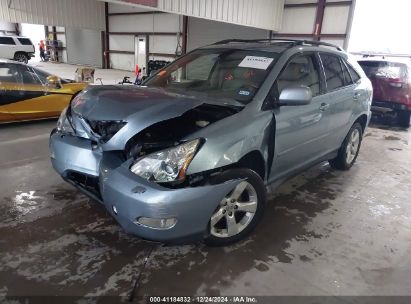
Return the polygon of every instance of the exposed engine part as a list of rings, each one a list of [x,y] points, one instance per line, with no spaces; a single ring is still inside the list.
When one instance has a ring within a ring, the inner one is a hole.
[[[101,143],[105,143],[109,140],[122,128],[126,125],[126,122],[120,121],[87,121],[90,127],[93,131],[95,133],[100,136],[99,140]]]
[[[196,125],[202,128],[205,127],[211,123],[209,121],[199,120],[201,121],[196,121]]]
[[[186,112],[181,116],[159,122],[143,130],[130,139],[126,145],[125,153],[127,158],[137,158],[144,155],[174,146],[179,144],[180,140],[186,136],[215,122],[239,112],[242,108],[236,108],[232,107],[208,104],[203,104]]]

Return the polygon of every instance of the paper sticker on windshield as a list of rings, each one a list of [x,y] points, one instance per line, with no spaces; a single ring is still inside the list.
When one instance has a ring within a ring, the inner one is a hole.
[[[241,67],[252,68],[266,70],[272,62],[273,60],[273,58],[264,57],[254,56],[246,56],[240,63],[238,66]]]

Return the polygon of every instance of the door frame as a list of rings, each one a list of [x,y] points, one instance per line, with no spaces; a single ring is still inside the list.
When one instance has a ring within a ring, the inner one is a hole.
[[[139,68],[142,68],[141,67],[138,60],[139,54],[138,55],[139,48],[138,43],[139,39],[145,39],[145,58],[144,69],[141,69],[142,71],[142,75],[140,76],[144,76],[147,75],[147,71],[149,54],[149,35],[145,34],[147,35],[135,35],[134,38],[134,59],[135,65],[138,64],[139,64]]]

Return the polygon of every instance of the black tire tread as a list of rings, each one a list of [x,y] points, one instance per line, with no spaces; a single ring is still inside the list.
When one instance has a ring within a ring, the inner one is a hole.
[[[399,111],[398,114],[398,121],[400,126],[405,128],[409,128],[410,124],[410,120],[411,114],[410,116],[411,112],[409,111]]]
[[[343,170],[345,171],[350,169],[356,161],[361,145],[363,133],[363,128],[359,122],[355,122],[357,123],[354,123],[343,142],[339,150],[338,149],[338,153],[337,157],[329,161],[330,166],[335,169],[339,170]],[[354,129],[359,129],[360,133],[360,140],[358,149],[357,154],[352,162],[349,165],[346,161],[346,154],[345,156],[346,146],[349,138]]]

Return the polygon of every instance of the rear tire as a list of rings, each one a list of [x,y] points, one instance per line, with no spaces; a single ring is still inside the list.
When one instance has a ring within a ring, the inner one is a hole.
[[[410,124],[410,122],[411,112],[403,110],[403,111],[396,112],[398,113],[398,121],[400,126],[405,128],[409,128]]]
[[[20,52],[19,52],[15,54],[14,59],[16,61],[21,62],[26,64],[28,63],[28,59],[29,59],[27,54]]]
[[[352,167],[356,160],[361,146],[363,131],[361,124],[357,122],[351,128],[343,142],[342,145],[338,151],[337,157],[329,161],[330,166],[335,169],[340,170],[348,170]]]
[[[231,180],[240,179],[245,179],[226,195],[220,203],[211,217],[208,227],[208,235],[204,241],[207,246],[224,246],[238,241],[249,235],[254,229],[262,217],[266,201],[266,192],[264,183],[260,176],[255,172],[249,169],[232,169],[219,174],[212,182],[218,184]]]

